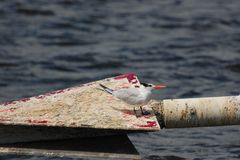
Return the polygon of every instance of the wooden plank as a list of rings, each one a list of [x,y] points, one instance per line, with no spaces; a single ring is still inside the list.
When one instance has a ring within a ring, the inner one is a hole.
[[[103,130],[122,133],[122,131],[126,132],[141,131],[155,131],[160,129],[156,118],[150,106],[144,106],[151,114],[137,118],[133,110],[133,106],[129,105],[117,98],[101,90],[99,84],[103,84],[113,89],[117,89],[127,87],[134,85],[139,85],[140,82],[135,74],[131,73],[132,74],[123,75],[93,82],[66,89],[51,92],[41,95],[32,97],[10,102],[5,102],[0,104],[0,137],[6,137],[10,143],[14,142],[25,141],[41,139],[51,139],[55,137],[65,138],[66,137],[78,135],[83,137],[87,137],[95,135],[98,135],[98,132]],[[52,136],[52,132],[53,128],[65,128],[66,134],[62,134],[60,130],[56,131],[56,136]],[[15,141],[8,135],[17,135],[22,138],[21,139],[16,136]],[[77,129],[82,128],[82,130],[78,130],[72,134],[72,127]],[[42,126],[41,129],[34,127],[36,128],[30,129],[34,126]],[[1,139],[0,143],[4,143],[5,139]],[[13,130],[14,126],[19,130]],[[19,131],[23,134],[19,136]],[[48,126],[48,129],[43,128]],[[27,127],[29,131],[26,130]],[[95,131],[91,129],[96,129]]]

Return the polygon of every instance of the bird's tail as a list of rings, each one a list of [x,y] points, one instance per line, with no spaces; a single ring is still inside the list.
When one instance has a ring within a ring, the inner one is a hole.
[[[104,89],[102,90],[112,95],[113,94],[113,90],[101,84],[98,84]]]

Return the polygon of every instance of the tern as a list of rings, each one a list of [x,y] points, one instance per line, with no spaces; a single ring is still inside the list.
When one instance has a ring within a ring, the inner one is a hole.
[[[167,86],[159,85],[155,85],[148,83],[140,83],[140,85],[133,85],[128,88],[123,88],[115,90],[109,88],[101,84],[99,84],[102,88],[102,90],[114,96],[128,104],[133,105],[134,107],[134,111],[136,114],[135,106],[140,106],[141,111],[143,115],[145,115],[143,111],[142,106],[145,105],[151,100],[152,92],[155,89],[159,89],[164,88]]]

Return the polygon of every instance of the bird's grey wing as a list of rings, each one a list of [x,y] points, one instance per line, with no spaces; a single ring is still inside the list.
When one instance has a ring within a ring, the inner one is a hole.
[[[127,89],[121,89],[114,92],[113,91],[113,95],[120,99],[121,99],[131,104],[137,103],[135,101],[140,98],[138,97],[142,95],[138,93],[140,92],[136,89],[134,87],[133,89],[129,88]]]

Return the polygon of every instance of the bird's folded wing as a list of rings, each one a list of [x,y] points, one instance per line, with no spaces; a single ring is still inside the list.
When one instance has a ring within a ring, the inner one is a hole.
[[[115,96],[125,101],[127,101],[127,102],[132,100],[133,101],[136,99],[141,99],[141,94],[139,94],[138,90],[134,88],[126,88],[128,89],[124,89],[116,90],[118,91],[114,92],[114,96]]]

